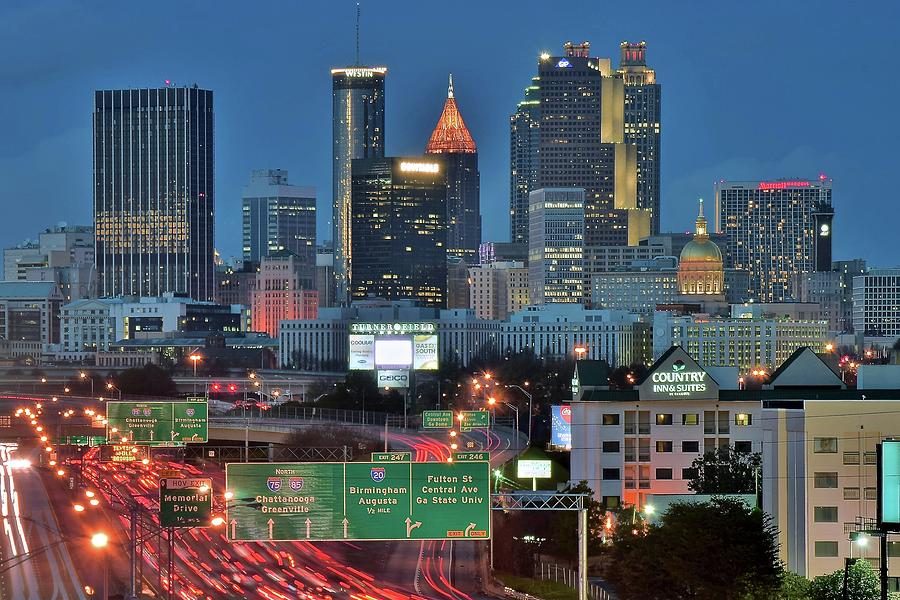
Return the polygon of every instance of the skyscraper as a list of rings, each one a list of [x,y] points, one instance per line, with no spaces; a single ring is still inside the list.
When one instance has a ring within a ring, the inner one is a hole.
[[[253,170],[250,184],[244,187],[242,213],[243,217],[243,261],[259,262],[271,254],[288,251],[295,256],[294,265],[298,270],[299,284],[303,290],[315,290],[316,240],[316,196],[314,188],[289,185],[287,171],[279,169],[271,170]]]
[[[817,180],[735,181],[721,181],[715,184],[717,229],[725,233],[733,267],[750,272],[750,297],[761,302],[781,302],[792,298],[792,289],[798,277],[816,271],[819,264],[826,270],[831,269],[831,222],[834,213],[832,205],[832,181],[823,175]]]
[[[410,299],[418,301],[422,306],[444,308],[447,300],[446,214],[447,168],[445,158],[435,155],[424,157],[390,157],[354,160],[352,175],[351,288],[353,300],[362,300],[372,296],[389,300]]]
[[[529,226],[528,217],[529,193],[532,189],[537,189],[538,169],[539,169],[540,119],[539,77],[535,76],[525,92],[525,98],[518,103],[516,111],[510,118],[510,241],[527,247]]]
[[[478,263],[478,249],[481,242],[480,179],[478,168],[478,157],[476,145],[461,116],[454,97],[453,80],[450,75],[448,94],[442,113],[426,147],[426,154],[439,154],[445,157],[447,168],[447,257],[461,258],[469,265]]]
[[[212,300],[214,293],[214,167],[213,92],[195,87],[174,87],[95,91],[93,116],[94,212],[98,295],[107,297],[123,295],[160,296],[168,292],[185,293],[197,300]]]
[[[559,303],[582,303],[584,295],[583,257],[585,212],[584,190],[575,188],[541,188],[530,193],[529,218],[530,222],[529,241],[529,274],[530,300],[532,304]]]
[[[619,67],[617,71],[624,81],[624,100],[625,142],[636,146],[637,156],[637,208],[650,210],[651,215],[650,232],[656,235],[660,230],[660,155],[661,85],[656,82],[656,72],[645,64],[646,42],[636,43],[622,42]]]
[[[351,249],[351,225],[350,220],[352,160],[366,158],[382,158],[385,151],[385,89],[384,85],[387,69],[383,67],[353,67],[332,69],[333,101],[333,225],[335,296],[337,304],[346,304],[349,296]]]

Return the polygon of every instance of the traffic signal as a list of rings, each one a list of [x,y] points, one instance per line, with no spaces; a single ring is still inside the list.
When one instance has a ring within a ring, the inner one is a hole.
[[[212,391],[216,392],[220,391],[221,387],[221,385],[217,383],[213,383],[211,386]]]
[[[228,385],[228,392],[231,393],[235,393],[237,390],[237,386],[233,383]]]

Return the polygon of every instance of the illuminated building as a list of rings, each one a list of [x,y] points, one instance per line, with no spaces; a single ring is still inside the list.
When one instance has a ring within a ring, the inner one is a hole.
[[[823,318],[829,320],[829,331],[835,334],[854,332],[853,321],[853,302],[854,276],[865,275],[868,271],[865,259],[855,259],[843,261],[833,261],[831,270],[814,272],[800,277],[798,297],[801,302],[810,302],[818,304]]]
[[[657,83],[655,71],[646,65],[646,43],[623,42],[621,46],[620,63],[617,71],[624,81],[625,105],[624,109],[625,131],[624,141],[637,147],[637,208],[650,210],[651,215],[650,233],[656,234],[660,231],[660,159],[661,85]]]
[[[530,302],[534,304],[557,303],[582,303],[584,282],[583,261],[585,218],[585,193],[583,189],[571,188],[543,188],[530,192],[529,219],[529,274]]]
[[[244,188],[242,212],[243,218],[243,261],[258,262],[270,255],[287,251],[295,256],[295,263],[302,288],[306,290],[314,289],[315,281],[316,207],[315,188],[289,185],[287,170],[253,170],[250,184]]]
[[[522,262],[493,262],[469,268],[469,300],[468,307],[474,310],[477,316],[482,319],[505,320],[509,314],[521,310],[530,303],[530,290],[528,282],[529,270]]]
[[[391,157],[354,160],[352,167],[351,240],[351,296],[354,301],[374,297],[390,300],[412,299],[427,307],[445,308],[447,300],[447,254],[446,250],[447,228],[446,222],[447,170],[445,159],[437,154],[423,157]]]
[[[865,274],[853,277],[853,327],[856,334],[869,338],[881,338],[873,341],[866,340],[866,347],[876,344],[881,347],[891,347],[900,337],[900,268],[872,269]]]
[[[637,146],[625,142],[625,95],[623,79],[611,70],[610,60],[590,57],[590,43],[575,44],[567,42],[562,56],[542,55],[538,63],[538,74],[527,90],[527,97],[510,119],[511,149],[510,211],[512,222],[512,241],[524,241],[527,204],[524,197],[533,190],[540,188],[583,188],[585,192],[585,247],[604,245],[636,245],[640,238],[650,234],[650,211],[637,207]]]
[[[16,342],[40,342],[44,351],[48,350],[48,345],[59,343],[60,339],[59,321],[60,307],[64,301],[58,288],[53,282],[25,281],[2,281],[0,285],[0,339]]]
[[[461,258],[468,264],[477,264],[479,246],[481,242],[480,179],[478,168],[478,157],[476,145],[461,116],[454,95],[452,74],[443,111],[426,147],[426,154],[439,154],[444,157],[447,167],[447,257]]]
[[[37,243],[29,241],[12,248],[3,249],[5,281],[48,281],[56,284],[65,302],[95,296],[95,245],[93,227],[61,224],[40,232]]]
[[[316,291],[306,286],[299,274],[301,270],[297,264],[300,258],[285,249],[271,254],[261,260],[252,296],[251,322],[253,331],[266,333],[275,339],[278,335],[279,325],[282,320],[314,319],[317,313],[318,299]]]
[[[385,146],[385,67],[354,67],[332,69],[333,103],[333,225],[335,301],[340,304],[346,304],[349,294],[351,247],[351,225],[350,221],[352,160],[364,158],[384,158]]]
[[[718,230],[726,234],[728,249],[734,268],[748,271],[750,275],[750,297],[763,302],[790,300],[797,277],[817,271],[831,270],[831,224],[834,212],[832,205],[832,182],[823,175],[817,180],[788,180],[739,182],[721,181],[716,184],[716,224]]]
[[[95,91],[93,112],[94,218],[96,245],[97,292],[99,296],[112,297],[123,295],[152,297],[171,292],[185,294],[197,300],[211,300],[214,295],[214,157],[213,92],[193,87]]]
[[[724,301],[724,271],[722,255],[717,245],[709,239],[707,228],[707,221],[703,213],[703,203],[702,198],[699,203],[699,214],[696,220],[696,228],[694,239],[683,247],[679,260],[678,271],[678,288],[681,295],[686,296],[707,296],[711,298],[719,297]]]

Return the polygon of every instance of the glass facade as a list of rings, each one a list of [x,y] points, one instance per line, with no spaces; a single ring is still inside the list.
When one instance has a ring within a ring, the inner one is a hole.
[[[197,300],[211,300],[214,293],[214,181],[213,94],[209,89],[165,87],[153,89],[107,90],[94,92],[94,213],[98,294],[107,297],[125,295],[160,296],[167,292],[184,293]]]
[[[365,159],[354,160],[352,167],[351,291],[353,300],[363,300],[370,296],[389,300],[412,299],[427,307],[446,308],[447,264],[447,226],[446,222],[447,170],[445,159],[437,154],[424,157]]]
[[[351,243],[351,225],[350,221],[352,165],[351,161],[355,159],[384,157],[385,141],[385,90],[384,85],[387,69],[383,67],[352,67],[332,70],[333,100],[333,233],[334,259],[335,297],[339,304],[346,304],[350,279]]]

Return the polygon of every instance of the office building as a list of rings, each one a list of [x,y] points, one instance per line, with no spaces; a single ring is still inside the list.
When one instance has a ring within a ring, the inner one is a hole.
[[[393,157],[353,160],[352,199],[351,293],[354,301],[375,297],[387,300],[413,299],[425,307],[446,308],[447,294],[446,212],[447,172],[445,159],[438,155],[423,157]]]
[[[540,133],[540,76],[535,76],[525,91],[525,98],[517,104],[516,111],[510,118],[510,242],[528,247],[528,218],[529,192],[538,188]]]
[[[366,158],[383,158],[385,151],[385,81],[387,69],[383,67],[354,67],[331,69],[333,96],[333,200],[332,235],[334,254],[335,301],[340,304],[347,304],[349,297],[351,246],[351,198],[352,160]]]
[[[583,262],[585,221],[584,190],[571,188],[543,188],[530,192],[529,219],[529,271],[530,303],[535,304],[570,302],[582,303],[584,281]]]
[[[479,264],[486,264],[494,262],[523,262],[527,265],[528,255],[528,248],[527,244],[515,242],[483,242],[479,248]]]
[[[47,229],[39,234],[38,241],[27,241],[15,247],[4,249],[4,273],[6,281],[42,281],[54,283],[65,301],[90,297],[95,294],[94,241],[93,228],[89,226],[71,226],[61,223],[56,227]]]
[[[253,292],[251,313],[252,331],[266,333],[273,338],[277,338],[279,323],[284,320],[307,319],[314,319],[317,313],[318,303],[317,292],[304,285],[299,273],[299,257],[286,250],[271,253],[261,260]]]
[[[750,272],[750,297],[758,301],[769,302],[790,299],[795,278],[816,271],[831,270],[832,206],[832,182],[823,175],[817,180],[786,180],[741,182],[721,181],[716,184],[716,229],[726,234],[733,267]]]
[[[59,342],[59,313],[63,298],[54,282],[4,281],[0,283],[0,338],[14,342],[38,342],[46,350],[48,346]]]
[[[609,59],[591,58],[589,43],[575,44],[565,43],[563,56],[541,55],[538,65],[538,75],[528,93],[540,102],[536,111],[531,111],[530,105],[520,105],[511,121],[511,171],[510,210],[515,229],[522,222],[523,194],[538,188],[575,187],[585,189],[585,245],[631,245],[650,233],[650,210],[637,207],[637,147],[624,142],[624,110],[625,100],[623,79],[611,71]],[[534,134],[528,119],[539,116],[536,147],[532,143]],[[537,172],[533,184],[529,182],[533,169]],[[518,233],[514,231],[513,241],[519,241]],[[529,159],[524,156],[526,150],[533,154]]]
[[[296,257],[295,263],[302,288],[308,290],[313,289],[315,284],[316,206],[315,188],[289,185],[287,171],[279,169],[253,170],[250,183],[244,188],[242,204],[243,257],[245,261],[259,262],[267,256],[287,251]]]
[[[673,257],[660,256],[646,261],[633,261],[629,267],[620,267],[615,270],[598,273],[592,276],[592,307],[599,309],[607,309],[622,310],[644,315],[652,315],[659,305],[676,303],[680,295],[678,284],[678,260]]]
[[[468,264],[476,264],[478,260],[478,251],[481,239],[480,190],[480,177],[478,169],[478,157],[476,145],[461,116],[454,95],[453,81],[451,74],[447,97],[442,113],[426,147],[426,155],[439,154],[446,160],[447,196],[447,256],[453,258],[461,258]]]
[[[452,309],[464,309],[469,308],[469,288],[468,265],[462,258],[456,257],[448,257],[447,264],[447,308]]]
[[[624,142],[635,146],[637,154],[637,196],[636,207],[650,212],[650,234],[658,234],[660,230],[660,182],[661,86],[656,80],[656,71],[646,65],[646,42],[633,43],[625,41],[620,46],[620,62],[617,72],[624,82],[624,119],[625,127]]]
[[[878,338],[864,343],[868,347],[874,345],[891,347],[900,337],[900,268],[891,268],[887,269],[871,269],[865,274],[853,277],[853,328],[857,335],[866,338]]]
[[[833,261],[831,270],[813,272],[799,277],[799,289],[796,295],[801,302],[812,302],[819,305],[823,318],[829,321],[829,331],[835,334],[853,333],[853,280],[855,276],[865,275],[868,271],[865,260],[861,259],[843,261]]]
[[[250,308],[252,301],[252,293],[256,285],[256,276],[259,269],[259,263],[250,261],[238,261],[233,264],[223,264],[217,266],[215,302],[224,305],[242,305]]]
[[[529,269],[521,262],[495,262],[468,268],[469,290],[469,302],[468,307],[475,311],[476,316],[481,319],[494,320],[506,320],[510,314],[521,310],[529,304],[530,292],[528,281]]]
[[[93,117],[94,221],[96,244],[97,294],[104,297],[127,295],[152,297],[171,292],[187,295],[198,300],[211,300],[214,295],[214,153],[213,92],[193,87],[147,89],[105,90],[95,92]]]
[[[317,248],[316,255],[316,283],[315,288],[317,292],[318,303],[319,307],[328,307],[335,306],[334,263],[334,257],[333,250],[330,245],[324,245]]]

